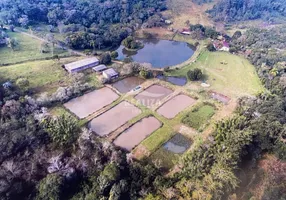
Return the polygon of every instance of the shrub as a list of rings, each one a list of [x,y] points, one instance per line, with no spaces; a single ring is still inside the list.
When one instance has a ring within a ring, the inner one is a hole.
[[[197,68],[193,69],[195,70],[189,70],[187,73],[188,76],[191,81],[197,81],[203,78],[203,74],[201,70]]]
[[[112,51],[111,54],[110,54],[112,59],[116,59],[118,56],[118,52],[116,51]]]
[[[215,51],[216,51],[216,50],[212,43],[210,43],[207,45],[207,49],[212,52]]]
[[[80,129],[77,122],[72,116],[68,115],[62,115],[62,116],[55,118],[50,117],[46,119],[42,122],[42,124],[44,128],[49,134],[54,143],[58,146],[62,147],[66,146],[71,145],[76,139],[80,130]]]
[[[100,57],[100,59],[99,60],[101,64],[110,64],[111,62],[111,57],[109,53],[103,53]]]

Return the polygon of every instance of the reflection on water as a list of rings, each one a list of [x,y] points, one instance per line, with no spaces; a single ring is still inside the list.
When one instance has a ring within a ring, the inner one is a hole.
[[[161,75],[156,77],[158,78],[158,79],[166,81],[171,83],[175,85],[182,86],[184,86],[187,82],[187,78],[185,77],[181,77],[169,76],[165,76]]]
[[[114,87],[121,93],[126,93],[130,91],[136,87],[137,86],[142,84],[145,80],[141,78],[137,77],[128,77],[124,79],[117,82],[113,84],[113,88]]]
[[[141,40],[145,47],[136,51],[129,51],[124,48],[124,46],[121,46],[116,50],[119,55],[117,59],[122,60],[127,57],[131,57],[134,61],[142,63],[151,63],[153,67],[162,68],[179,64],[187,60],[194,54],[195,48],[191,45],[187,43],[183,42],[172,41],[166,40],[149,39],[147,40]]]

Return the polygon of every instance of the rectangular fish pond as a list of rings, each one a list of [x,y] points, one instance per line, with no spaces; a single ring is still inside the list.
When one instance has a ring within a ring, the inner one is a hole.
[[[150,156],[151,160],[159,160],[161,163],[163,167],[163,168],[168,169],[172,168],[174,165],[178,160],[180,156],[181,155],[189,149],[192,143],[191,139],[188,138],[179,133],[177,133],[168,141],[164,144],[156,151]]]
[[[187,81],[187,78],[182,76],[183,77],[169,76],[160,75],[155,78],[158,78],[160,80],[162,80],[170,83],[174,85],[182,86],[186,85]]]

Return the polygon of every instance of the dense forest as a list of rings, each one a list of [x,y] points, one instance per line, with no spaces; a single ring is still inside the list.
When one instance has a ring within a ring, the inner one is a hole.
[[[62,0],[45,1],[39,0],[25,0],[23,1],[0,1],[0,23],[8,25],[12,25],[21,26],[27,28],[32,25],[36,25],[40,23],[49,24],[51,32],[58,31],[63,34],[67,35],[65,42],[70,46],[77,49],[92,48],[102,48],[117,45],[125,38],[132,33],[133,30],[138,28],[145,22],[151,26],[157,23],[153,20],[161,21],[161,17],[154,17],[147,21],[150,17],[156,15],[158,12],[167,9],[163,0],[115,0],[111,1],[105,0],[70,0],[72,1]]]
[[[254,0],[256,1],[248,0],[220,0],[214,7],[214,8],[209,11],[211,17],[218,21],[223,21],[227,22],[236,21],[250,20],[259,19],[270,21],[278,17],[286,17],[286,8],[284,0]]]

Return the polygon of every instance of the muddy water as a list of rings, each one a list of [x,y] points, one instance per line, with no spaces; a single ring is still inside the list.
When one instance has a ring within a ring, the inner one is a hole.
[[[127,57],[131,57],[134,61],[142,63],[151,63],[153,67],[162,68],[179,64],[187,60],[194,54],[195,48],[187,43],[174,41],[164,40],[149,39],[147,40],[139,40],[144,44],[144,48],[140,49],[137,51],[129,51],[124,48],[124,46],[121,46],[116,50],[119,55],[117,59],[122,60]]]
[[[191,145],[192,142],[187,138],[184,136],[180,134],[176,134],[175,136],[166,143],[163,146],[163,148],[176,154],[181,154],[185,152]]]
[[[92,131],[101,136],[105,136],[114,131],[128,121],[135,117],[141,113],[141,110],[132,104],[128,102],[124,101],[99,116],[95,118],[89,123],[89,127]]]
[[[118,138],[115,139],[114,144],[123,148],[129,151],[130,151],[149,135],[156,130],[161,127],[161,122],[154,117],[147,117],[138,122],[131,127],[120,134]]]
[[[142,84],[145,80],[141,78],[137,77],[130,77],[126,78],[117,82],[112,85],[114,87],[121,93],[126,93],[130,91],[136,87],[137,86]]]
[[[160,104],[162,99],[169,95],[173,92],[172,90],[162,86],[158,85],[153,85],[151,86],[142,92],[135,96],[138,102],[148,107],[150,107],[156,104]]]
[[[181,94],[174,97],[161,106],[157,111],[160,114],[169,119],[171,119],[175,117],[175,116],[186,108],[192,105],[196,102],[196,100],[186,95]]]
[[[106,87],[103,88],[89,93],[77,98],[75,98],[64,104],[64,106],[80,118],[84,118],[116,100],[119,96],[114,92],[110,89]]]
[[[158,79],[166,81],[175,85],[182,86],[186,85],[187,81],[187,78],[186,77],[182,77],[168,76],[157,76]]]

